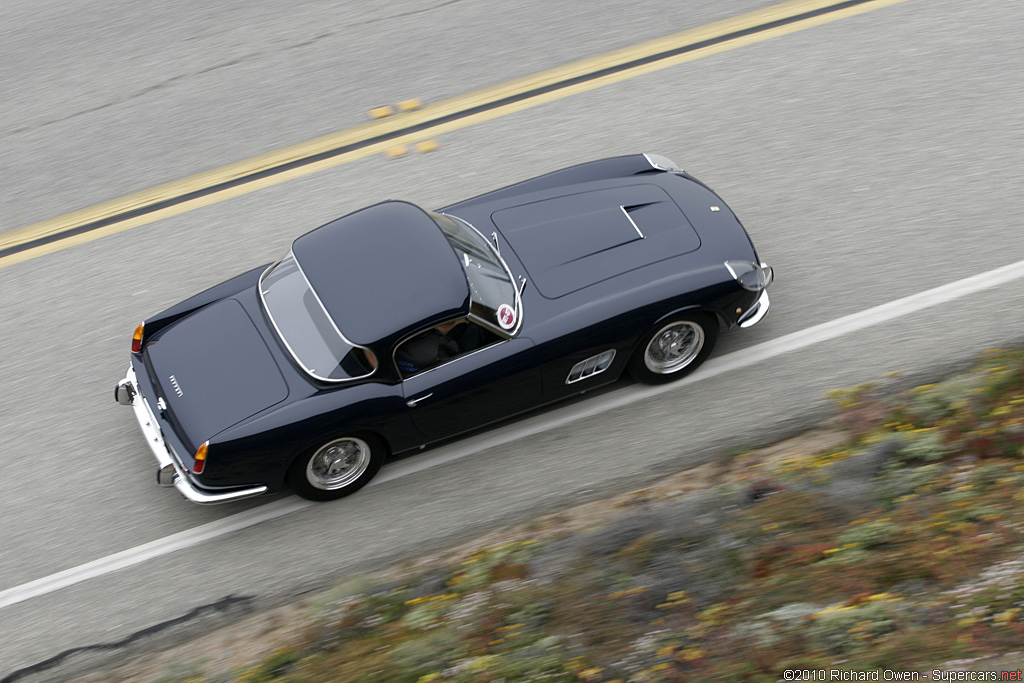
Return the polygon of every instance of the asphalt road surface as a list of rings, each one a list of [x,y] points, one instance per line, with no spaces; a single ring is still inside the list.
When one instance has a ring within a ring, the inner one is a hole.
[[[1024,143],[1024,65],[1020,50],[1024,5],[993,0],[909,0],[615,83],[448,133],[435,153],[364,159],[0,269],[0,681],[61,680],[71,672],[121,656],[120,641],[141,649],[215,623],[214,617],[270,605],[385,561],[440,547],[512,520],[640,483],[732,448],[757,445],[807,426],[827,408],[823,392],[901,369],[928,375],[961,363],[985,348],[1024,341],[1024,200],[1020,159]],[[772,314],[756,328],[724,336],[707,371],[666,392],[627,386],[389,465],[374,486],[337,503],[312,505],[284,496],[203,509],[155,485],[153,461],[128,410],[112,402],[112,387],[127,365],[130,332],[138,321],[216,282],[280,256],[296,236],[338,215],[385,198],[404,198],[432,207],[579,161],[639,151],[664,153],[718,190],[744,221],[762,256],[776,268]],[[370,108],[410,98],[432,101],[765,6],[766,2],[651,2],[627,14],[620,3],[518,3],[514,12],[498,1],[392,2],[384,9],[347,10],[332,3],[133,3],[107,0],[84,4],[6,0],[0,22],[0,171],[0,229],[7,230],[359,123]],[[177,625],[134,640],[133,634],[176,620]],[[1012,264],[990,281],[964,280]],[[33,582],[62,573],[71,580],[47,586]],[[930,298],[914,296],[953,283]]]

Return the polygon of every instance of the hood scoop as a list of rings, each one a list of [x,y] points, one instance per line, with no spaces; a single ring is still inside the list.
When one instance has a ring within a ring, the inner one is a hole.
[[[548,298],[556,298],[639,267],[697,249],[701,242],[683,213],[667,193],[658,186],[645,183],[566,195],[509,208],[494,213],[491,218],[521,259],[541,293]]]

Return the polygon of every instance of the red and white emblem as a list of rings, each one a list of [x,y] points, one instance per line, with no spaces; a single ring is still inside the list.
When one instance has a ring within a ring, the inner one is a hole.
[[[505,330],[510,330],[516,325],[516,316],[514,308],[508,304],[504,303],[498,307],[496,314],[498,323],[501,328]]]

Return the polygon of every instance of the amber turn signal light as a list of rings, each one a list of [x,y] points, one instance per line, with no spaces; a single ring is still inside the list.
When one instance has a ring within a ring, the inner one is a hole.
[[[132,339],[132,353],[139,353],[141,349],[144,327],[144,323],[140,323],[134,331]]]
[[[195,454],[195,461],[193,467],[193,471],[196,475],[202,473],[205,465],[208,447],[208,441],[207,441],[200,445]]]

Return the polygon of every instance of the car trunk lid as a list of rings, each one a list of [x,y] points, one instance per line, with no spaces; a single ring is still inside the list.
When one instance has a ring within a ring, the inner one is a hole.
[[[242,420],[282,401],[288,396],[288,386],[265,341],[240,303],[233,299],[227,299],[206,307],[174,324],[146,348],[149,369],[165,403],[165,416],[182,431],[180,435],[193,447]]]

